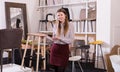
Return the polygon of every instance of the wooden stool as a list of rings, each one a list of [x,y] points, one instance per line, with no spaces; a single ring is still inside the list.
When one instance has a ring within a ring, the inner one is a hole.
[[[41,49],[41,53],[43,58],[44,58],[43,65],[43,69],[46,69],[46,45],[45,47],[46,43],[46,34],[36,33],[28,33],[28,35],[25,49],[24,54],[22,60],[21,66],[25,65],[24,64],[24,57],[25,59],[27,49],[28,43],[29,42],[31,37],[32,37],[32,44],[31,55],[32,57],[33,53],[35,38],[37,37],[39,39],[37,39],[38,41],[37,46],[38,44],[37,49],[37,54],[36,52],[37,56],[36,68],[36,72],[38,72],[39,60],[40,53],[40,49]],[[31,62],[30,60],[29,66],[31,66]],[[41,47],[41,42],[43,45],[43,47]],[[41,40],[42,38],[43,40],[44,41]]]

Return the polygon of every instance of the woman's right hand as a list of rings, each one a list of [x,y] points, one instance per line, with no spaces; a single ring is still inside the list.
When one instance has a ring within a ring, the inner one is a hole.
[[[54,37],[51,39],[56,40],[60,40],[60,38],[58,37]]]

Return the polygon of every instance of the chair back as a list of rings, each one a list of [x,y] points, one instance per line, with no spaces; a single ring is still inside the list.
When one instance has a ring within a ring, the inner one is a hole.
[[[75,48],[82,46],[80,45],[85,45],[85,40],[75,40],[74,43],[74,47],[77,47]]]
[[[78,55],[79,54],[81,56],[81,62],[83,60],[84,62],[87,62],[89,60],[89,48],[91,47],[88,45],[85,44],[85,40],[76,40],[74,41],[75,52],[74,55]],[[80,49],[79,51],[78,49]],[[78,50],[78,51],[77,51]]]
[[[22,29],[17,28],[15,29],[4,29],[0,30],[0,48],[5,49],[19,48],[21,47],[22,33],[23,33]]]

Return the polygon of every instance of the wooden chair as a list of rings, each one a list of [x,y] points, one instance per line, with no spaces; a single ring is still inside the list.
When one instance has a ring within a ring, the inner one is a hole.
[[[1,68],[1,72],[2,72],[2,70],[3,66],[2,68],[3,62],[3,50],[6,49],[12,49],[12,57],[13,55],[13,49],[15,48],[19,48],[20,50],[21,45],[22,33],[23,33],[22,29],[15,28],[17,29],[1,29],[0,32],[0,60]],[[13,59],[12,62],[13,64]]]
[[[110,53],[105,54],[105,59],[107,70],[107,72],[114,72],[114,68],[113,70],[112,66],[110,59],[110,56],[113,55],[117,55],[118,53],[118,49],[120,46],[120,45],[116,45],[111,49]]]

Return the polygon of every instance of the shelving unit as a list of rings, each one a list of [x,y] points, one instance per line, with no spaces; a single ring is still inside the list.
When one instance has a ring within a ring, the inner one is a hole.
[[[96,1],[93,1],[88,0],[84,1],[78,2],[63,4],[65,3],[62,4],[50,5],[42,5],[38,6],[38,10],[42,11],[41,12],[42,17],[39,23],[41,24],[39,28],[42,27],[43,30],[40,29],[37,31],[45,33],[49,33],[49,34],[53,32],[51,31],[46,30],[48,29],[43,29],[43,27],[48,28],[46,27],[45,26],[46,25],[47,27],[47,22],[50,22],[48,21],[47,21],[43,18],[44,14],[47,14],[47,10],[53,9],[54,7],[54,10],[56,13],[55,9],[57,9],[63,7],[68,8],[68,9],[72,7],[79,7],[80,10],[79,11],[82,9],[85,9],[86,10],[85,13],[86,11],[85,15],[85,19],[84,20],[78,19],[71,19],[73,20],[69,22],[72,22],[74,24],[75,30],[75,39],[84,39],[87,45],[87,43],[94,40],[95,42],[96,38],[96,19],[92,20],[93,19],[88,18],[88,9],[91,7],[89,6],[97,8],[96,7]],[[42,24],[43,26],[41,26]],[[54,12],[53,13],[54,15]],[[44,25],[43,24],[44,22]],[[94,24],[91,24],[92,23]]]
[[[62,7],[64,8],[68,8],[69,10],[70,18],[73,25],[74,23],[75,35],[75,39],[85,40],[85,44],[88,44],[90,42],[96,41],[96,18],[92,19],[87,17],[90,17],[87,15],[89,15],[88,11],[89,12],[88,10],[91,8],[95,9],[96,10],[96,1],[91,1],[87,0],[83,2],[77,2],[65,4],[63,3],[64,4],[49,5],[41,5],[43,6],[39,5],[37,10],[40,11],[40,17],[41,17],[39,21],[39,27],[38,31],[41,33],[52,34],[52,30],[46,29],[49,28],[46,26],[49,26],[50,29],[51,28],[53,27],[48,24],[52,24],[51,21],[50,21],[46,19],[46,15],[50,13],[55,14],[58,9]],[[94,53],[95,46],[94,45],[90,45],[90,49],[89,51],[92,59],[93,56],[92,56]],[[85,10],[83,15],[85,16],[82,20],[80,17],[81,13],[80,15],[80,13],[82,9],[86,9]],[[72,13],[71,13],[70,14],[70,10],[72,10]],[[79,17],[75,17],[75,16],[79,16]],[[79,11],[76,13],[74,12]],[[73,10],[76,9],[78,10]],[[94,6],[95,8],[93,8]],[[70,15],[72,14],[72,16]],[[77,14],[79,15],[76,15]]]
[[[37,7],[40,8],[49,8],[54,7],[58,7],[61,6],[59,7],[64,6],[72,6],[76,5],[74,6],[78,5],[82,5],[83,6],[84,5],[85,7],[86,3],[93,4],[97,3],[95,2],[97,1],[83,1],[81,2],[69,3],[65,4],[61,4],[51,5],[47,5],[41,6],[41,5]]]
[[[47,8],[50,7],[48,8],[54,7],[65,6],[69,6],[73,5],[71,6],[76,5],[85,5],[85,2],[81,3],[82,2],[78,3],[74,3],[62,4],[55,5],[51,5],[39,6],[39,8]]]

